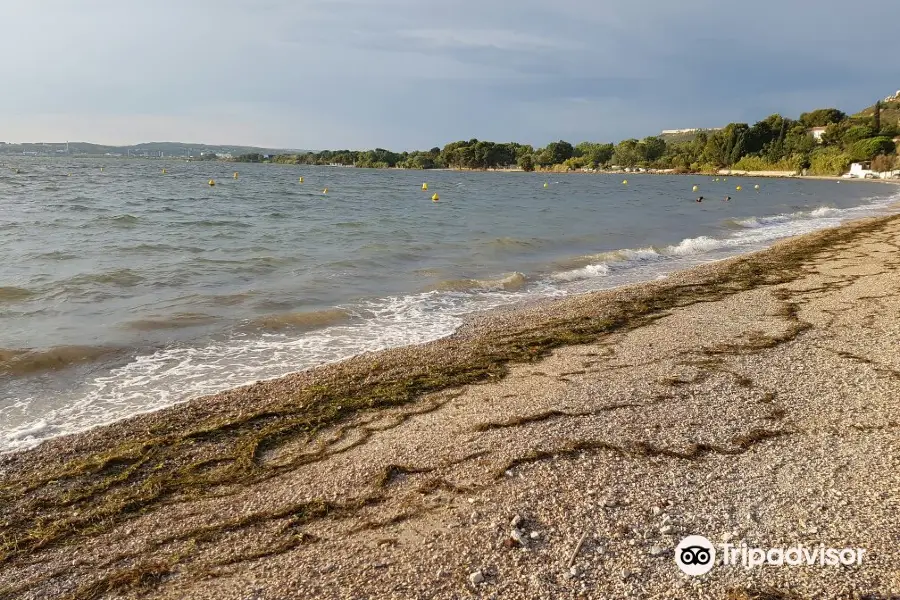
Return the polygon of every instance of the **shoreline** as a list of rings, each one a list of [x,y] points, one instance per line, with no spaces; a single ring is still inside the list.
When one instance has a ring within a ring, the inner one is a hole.
[[[58,439],[89,434],[93,431],[112,426],[161,411],[166,411],[202,400],[213,398],[259,384],[273,382],[307,373],[373,354],[372,352],[366,352],[336,362],[319,365],[277,377],[263,379],[229,388],[214,393],[197,396],[162,407],[140,412],[84,430],[64,434],[45,439],[36,445],[15,450],[0,451],[0,468],[2,468],[4,457],[35,450],[43,445]],[[508,306],[499,306],[468,314],[459,330],[466,330],[471,322],[479,322],[482,314],[493,314],[512,313],[529,310],[558,300],[551,297],[539,297],[519,300]],[[611,293],[624,288],[640,287],[653,281],[645,280],[596,291],[576,292],[573,297],[602,293]],[[119,354],[124,354],[127,350],[112,346],[107,347],[99,346],[96,352],[102,356]],[[717,258],[711,262],[716,263],[754,254],[756,252],[743,249],[737,254],[723,258]],[[415,345],[390,348],[374,353],[387,352],[416,347]],[[793,235],[773,240],[776,244],[784,241],[788,241],[798,236]],[[457,336],[452,334],[420,345],[426,345]],[[0,367],[5,367],[4,360],[15,366],[8,357],[0,356]],[[675,271],[673,275],[693,271],[697,266]],[[10,357],[15,359],[14,352],[27,353],[27,350],[9,350]],[[50,347],[50,351],[70,348],[69,347]],[[881,182],[900,185],[900,181],[883,181]],[[900,199],[894,206],[900,208]],[[841,178],[821,178],[838,180]]]
[[[274,549],[252,551],[233,565],[295,555],[332,528],[334,519],[363,525],[379,515],[389,521],[356,531],[382,531],[414,517],[395,520],[377,511],[393,498],[387,484],[422,480],[420,475],[438,467],[411,468],[399,462],[386,465],[373,494],[354,494],[368,489],[369,466],[354,462],[347,481],[331,484],[328,479],[303,479],[324,460],[342,460],[395,426],[375,426],[382,419],[403,424],[456,402],[455,398],[494,386],[519,385],[522,373],[587,347],[602,348],[626,336],[637,335],[676,314],[727,303],[758,290],[787,289],[808,276],[807,264],[826,264],[839,249],[897,230],[900,215],[870,218],[776,242],[772,247],[672,274],[667,279],[547,301],[533,307],[476,316],[452,336],[421,345],[364,354],[345,361],[197,399],[70,436],[51,439],[32,449],[0,456],[0,561],[12,578],[23,577],[24,584],[0,576],[0,598],[6,589],[47,594],[48,588],[78,594],[94,585],[114,593],[116,581],[138,581],[144,591],[175,585],[174,598],[179,585],[206,585],[193,577],[197,548],[214,555],[227,550],[217,542],[269,523],[295,522],[316,533],[286,539],[276,536]],[[787,325],[748,338],[754,352],[784,346],[809,329],[791,303],[771,308]],[[48,578],[26,572],[32,559],[56,563],[72,553],[75,543],[82,568]],[[532,444],[516,451],[517,444],[495,446],[511,468],[536,462]],[[139,549],[120,559],[110,558],[131,535],[122,531],[141,531]],[[159,566],[160,548],[179,547],[179,558],[144,577],[148,563]],[[306,482],[287,499],[272,491],[295,476]],[[477,407],[476,413],[514,410],[518,400]],[[482,431],[502,431],[516,423],[485,414],[492,425]],[[584,369],[561,369],[560,380],[586,378]],[[261,492],[272,499],[248,504],[237,497]],[[454,497],[466,490],[465,477],[444,491]],[[170,510],[194,516],[175,526]],[[560,453],[575,456],[591,448],[576,445]],[[554,395],[542,384],[535,388],[543,402]],[[456,458],[460,465],[480,460],[469,452]],[[549,416],[569,414],[552,401]],[[693,385],[690,379],[670,384],[674,390]],[[80,550],[87,543],[102,560]],[[433,452],[433,444],[419,445],[419,452]],[[746,450],[769,438],[747,441]],[[521,424],[544,422],[527,417]]]

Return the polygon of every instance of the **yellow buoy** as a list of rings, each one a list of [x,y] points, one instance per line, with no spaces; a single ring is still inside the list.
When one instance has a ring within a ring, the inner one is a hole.
[[[163,168],[161,172],[162,174],[166,174],[167,172],[165,168]]]
[[[238,172],[234,172],[233,177],[234,179],[238,179],[239,176]]]
[[[736,186],[736,190],[739,191],[741,191],[742,187],[740,186]]]
[[[324,188],[323,193],[323,194],[327,194],[328,192],[328,188]]]
[[[303,177],[299,177],[299,183],[303,183]]]
[[[434,193],[431,198],[433,202],[435,202],[439,201],[439,195],[436,193]]]
[[[428,185],[427,183],[423,183],[422,186],[422,190],[428,190]]]
[[[623,185],[627,185],[628,184],[628,180],[626,178],[622,183]]]
[[[211,186],[215,186],[215,181],[212,179],[211,178],[208,182],[208,185]]]
[[[699,188],[699,186],[698,185],[694,185],[692,189],[693,192],[697,192]]]
[[[754,187],[754,189],[759,190],[760,187],[757,183]]]
[[[545,182],[543,185],[544,189],[545,188],[549,187],[549,184]]]
[[[100,171],[103,172],[104,168],[102,167],[101,166]]]
[[[71,177],[71,173],[68,173],[67,176],[70,177]]]

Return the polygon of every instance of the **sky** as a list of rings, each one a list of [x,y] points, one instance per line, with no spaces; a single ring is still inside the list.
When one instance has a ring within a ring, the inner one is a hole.
[[[732,121],[751,123],[775,112],[794,117],[807,110],[833,106],[853,113],[900,89],[900,0],[869,0],[859,5],[836,0],[635,0],[613,3],[601,0],[253,0],[79,0],[0,0],[0,142],[81,141],[121,145],[152,141],[175,141],[303,149],[386,148],[397,150],[425,149],[470,138],[544,145],[551,141],[611,141],[657,134],[663,129],[720,126]]]

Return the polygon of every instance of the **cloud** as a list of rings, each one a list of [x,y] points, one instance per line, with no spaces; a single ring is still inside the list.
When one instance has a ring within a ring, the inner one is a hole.
[[[0,26],[0,82],[0,137],[9,140],[64,139],[119,143],[169,139],[316,148],[355,147],[423,148],[472,137],[542,144],[554,139],[616,140],[653,134],[664,128],[720,125],[732,120],[754,121],[776,111],[791,115],[828,104],[853,112],[900,87],[900,65],[892,58],[900,7],[896,0],[870,0],[856,22],[844,2],[821,0],[813,5],[766,0],[751,4],[722,0],[639,0],[613,5],[582,0],[519,0],[515,3],[490,0],[424,3],[419,0],[263,0],[252,3],[235,0],[135,3],[110,0],[9,2]]]

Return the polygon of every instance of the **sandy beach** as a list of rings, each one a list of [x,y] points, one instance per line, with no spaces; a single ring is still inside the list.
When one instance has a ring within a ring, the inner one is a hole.
[[[778,243],[770,249],[681,272],[659,281],[485,314],[449,338],[419,346],[362,355],[348,361],[226,392],[0,457],[0,599],[166,598],[268,600],[295,598],[888,598],[900,589],[900,215],[863,220]],[[674,548],[686,535],[702,535],[714,542],[764,548],[804,546],[866,549],[863,562],[849,566],[716,565],[706,576],[686,576],[674,563]]]

